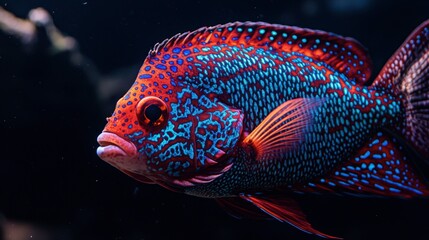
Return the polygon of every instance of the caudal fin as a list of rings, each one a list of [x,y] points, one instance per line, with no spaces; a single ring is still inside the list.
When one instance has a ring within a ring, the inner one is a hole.
[[[400,126],[400,132],[417,152],[425,159],[429,161],[429,19],[418,27],[406,40],[395,53],[387,62],[374,82],[373,87],[380,89],[388,89],[396,95],[401,97],[405,110],[404,126]]]

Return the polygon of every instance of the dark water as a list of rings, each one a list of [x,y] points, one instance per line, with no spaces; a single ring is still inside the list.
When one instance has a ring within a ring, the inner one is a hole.
[[[13,0],[0,2],[0,6],[24,19],[30,9],[41,6],[48,10],[60,31],[75,38],[79,45],[80,51],[86,58],[82,59],[67,51],[58,53],[52,52],[44,34],[39,34],[39,40],[31,46],[27,46],[8,34],[0,33],[1,152],[0,171],[0,215],[5,239],[274,239],[318,239],[277,221],[237,220],[224,213],[214,201],[172,193],[157,186],[140,184],[99,160],[95,153],[97,136],[104,126],[105,119],[113,110],[115,101],[132,83],[140,65],[151,47],[158,42],[177,33],[205,26],[234,21],[264,21],[324,30],[355,38],[367,47],[373,59],[375,76],[385,62],[413,29],[429,17],[429,1],[314,0],[292,1],[151,1],[56,1],[52,0],[38,1]],[[429,200],[414,200],[381,199],[322,196],[298,196],[299,200],[313,226],[326,233],[351,239],[428,239]],[[18,227],[27,223],[27,232]],[[16,237],[18,233],[24,233],[22,238]]]

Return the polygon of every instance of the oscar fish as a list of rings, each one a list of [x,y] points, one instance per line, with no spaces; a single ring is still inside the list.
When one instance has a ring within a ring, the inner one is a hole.
[[[99,157],[126,174],[143,183],[160,185],[170,190],[200,197],[216,199],[227,211],[236,216],[259,218],[271,217],[309,233],[328,238],[336,238],[313,228],[293,198],[293,193],[351,194],[357,196],[424,197],[429,195],[428,184],[416,166],[429,162],[429,50],[429,21],[426,21],[413,32],[387,62],[377,77],[371,79],[371,61],[366,49],[354,39],[322,31],[260,22],[238,22],[208,27],[180,34],[155,45],[146,58],[133,85],[118,102],[112,116],[107,119],[107,124],[98,138],[100,146],[97,150]]]

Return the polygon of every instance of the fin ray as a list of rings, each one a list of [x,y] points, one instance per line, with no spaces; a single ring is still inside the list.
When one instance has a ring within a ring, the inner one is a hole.
[[[236,218],[242,219],[243,217],[251,219],[257,219],[266,220],[271,219],[271,217],[263,212],[259,210],[259,208],[250,203],[246,201],[244,201],[240,198],[236,197],[231,197],[229,198],[220,198],[216,199],[216,201],[222,208],[226,210],[226,212]]]
[[[256,157],[257,160],[262,160],[271,155],[281,156],[286,152],[295,147],[303,138],[303,134],[306,127],[311,123],[312,117],[312,112],[311,110],[323,103],[323,99],[312,99],[298,98],[287,101],[275,109],[243,140],[243,144],[253,147],[256,151],[257,156]]]
[[[325,234],[313,228],[307,220],[305,214],[301,210],[297,203],[292,199],[275,197],[271,196],[269,198],[265,198],[260,196],[254,196],[250,194],[241,194],[240,197],[245,200],[253,204],[269,215],[282,222],[286,222],[299,229],[305,232],[316,235],[322,237],[332,239],[342,239],[337,237]]]
[[[189,45],[221,45],[221,44],[250,46],[261,48],[275,49],[285,52],[296,52],[328,64],[332,68],[344,74],[350,79],[354,79],[359,83],[363,84],[370,78],[372,65],[371,60],[366,50],[360,43],[353,39],[322,31],[261,22],[235,22],[209,27],[203,27],[194,31],[179,34],[156,45],[149,53],[149,57],[154,56],[161,51],[166,50],[173,47],[184,48]]]
[[[341,164],[326,177],[318,178],[306,184],[300,184],[293,186],[293,190],[301,192],[321,192],[342,193],[365,196],[387,196],[408,198],[422,196],[429,196],[429,187],[414,169],[408,158],[403,153],[403,149],[400,144],[396,139],[388,137],[383,132],[379,132],[372,138],[348,161]]]
[[[399,135],[405,136],[412,145],[429,164],[429,75],[429,19],[415,29],[384,66],[375,80],[373,86],[374,88],[383,89],[393,92],[393,94],[402,96],[402,101],[406,115],[403,124],[396,129]]]

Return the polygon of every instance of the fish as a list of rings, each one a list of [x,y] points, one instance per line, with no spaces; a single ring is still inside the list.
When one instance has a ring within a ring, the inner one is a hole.
[[[291,225],[305,232],[325,238],[339,238],[314,229],[294,198],[294,194],[325,194],[409,198],[429,196],[429,185],[421,168],[429,163],[429,20],[417,27],[387,62],[375,78],[371,79],[372,63],[367,50],[355,39],[324,31],[260,22],[236,22],[207,27],[176,35],[157,44],[150,50],[131,87],[118,102],[102,133],[98,137],[98,156],[127,175],[145,184],[157,184],[169,190],[199,197],[214,199],[233,216],[260,219],[273,218]]]

